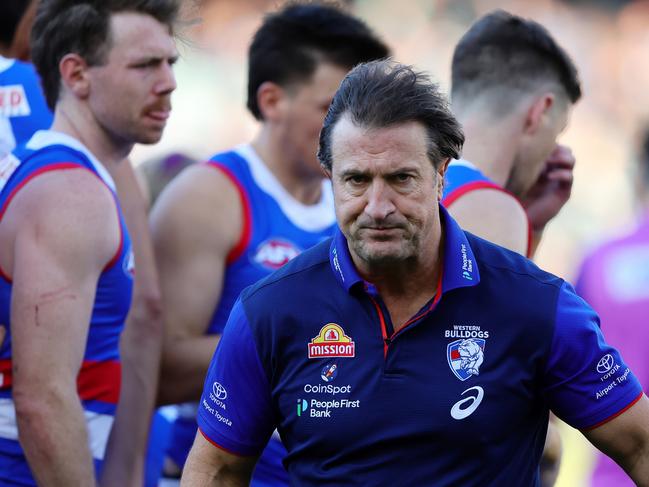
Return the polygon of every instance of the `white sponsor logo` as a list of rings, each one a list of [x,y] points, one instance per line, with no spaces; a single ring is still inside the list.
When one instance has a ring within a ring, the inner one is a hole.
[[[233,426],[232,425],[232,421],[226,417],[220,414],[220,412],[210,406],[209,405],[205,399],[204,398],[202,404],[206,411],[213,415],[218,421],[223,423],[229,427]]]
[[[599,361],[597,365],[597,372],[603,374],[611,370],[611,369],[615,363],[613,358],[611,354],[605,354]]]
[[[347,394],[351,392],[351,385],[339,386],[335,386],[331,384],[318,384],[314,385],[310,384],[306,384],[304,387],[304,393],[319,393],[335,395],[340,394]]]
[[[466,418],[472,414],[478,407],[481,403],[484,396],[484,391],[482,387],[478,386],[474,386],[462,392],[461,396],[470,391],[474,390],[478,393],[474,396],[472,395],[461,400],[455,403],[451,409],[450,413],[453,418],[457,420],[461,420]],[[468,403],[467,407],[462,407]]]
[[[462,269],[462,276],[467,280],[473,280],[472,274],[473,270],[473,264],[472,260],[468,258],[468,252],[467,248],[465,244],[461,244]]]
[[[258,247],[254,257],[255,262],[263,266],[274,270],[279,268],[298,255],[299,255],[300,251],[293,243],[285,241],[271,239],[264,242]]]
[[[603,388],[597,391],[596,392],[596,399],[600,399],[606,396],[616,387],[626,381],[631,370],[627,367],[622,375],[616,378]],[[619,368],[619,366],[616,367]]]
[[[218,400],[225,400],[227,397],[227,392],[225,388],[218,382],[214,382],[212,387],[212,391]]]
[[[474,325],[454,325],[452,330],[445,330],[444,338],[461,338],[465,339],[470,338],[482,338],[484,339],[489,338],[489,331],[485,330],[483,331],[480,326]]]
[[[338,409],[360,408],[360,400],[352,400],[346,399],[322,401],[315,399],[311,399],[309,407],[309,416],[312,417],[331,418],[332,411]]]
[[[226,405],[223,401],[227,398],[227,392],[224,386],[223,386],[218,382],[214,382],[212,388],[212,392],[210,392],[209,396],[212,401],[223,410],[227,410]]]

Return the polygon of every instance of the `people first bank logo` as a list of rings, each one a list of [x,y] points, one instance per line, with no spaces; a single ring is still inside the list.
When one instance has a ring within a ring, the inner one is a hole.
[[[346,335],[342,327],[335,323],[328,323],[322,327],[318,335],[312,339],[308,345],[308,359],[321,358],[349,358],[355,356],[355,343],[350,337]]]

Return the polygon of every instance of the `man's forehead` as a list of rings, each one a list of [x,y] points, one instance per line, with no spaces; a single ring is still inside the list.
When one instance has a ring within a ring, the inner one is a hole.
[[[112,14],[110,20],[110,36],[112,49],[124,51],[133,54],[146,52],[148,56],[158,56],[165,57],[176,54],[175,42],[169,26],[160,22],[148,14],[127,11]]]
[[[332,154],[335,167],[336,161],[342,161],[357,157],[378,157],[389,153],[393,155],[401,153],[410,157],[415,156],[426,156],[428,147],[426,130],[420,122],[410,121],[379,128],[367,127],[354,123],[349,115],[343,115],[335,125],[332,131],[331,140]]]

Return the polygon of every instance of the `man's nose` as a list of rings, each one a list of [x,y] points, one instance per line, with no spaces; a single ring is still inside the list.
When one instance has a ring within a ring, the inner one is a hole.
[[[393,200],[393,192],[389,186],[383,181],[379,180],[375,180],[368,189],[367,198],[367,203],[365,209],[365,213],[373,219],[376,220],[382,220],[388,217],[396,209]]]
[[[162,63],[160,77],[154,88],[156,94],[161,95],[168,94],[174,91],[177,86],[173,69],[173,67],[170,63]]]

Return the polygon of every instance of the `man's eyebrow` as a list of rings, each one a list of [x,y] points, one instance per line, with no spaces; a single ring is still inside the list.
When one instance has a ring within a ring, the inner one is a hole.
[[[341,171],[339,175],[340,177],[357,176],[365,176],[370,174],[370,172],[366,170],[362,170],[350,168],[351,169],[346,169]]]
[[[154,63],[158,63],[168,61],[172,64],[176,62],[179,58],[179,54],[175,54],[171,55],[151,55],[147,56],[135,57],[129,61],[129,65],[133,65]]]
[[[396,169],[386,174],[388,176],[394,176],[405,173],[419,173],[421,169],[417,166],[413,165],[411,166],[404,166]]]

